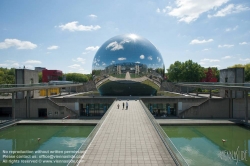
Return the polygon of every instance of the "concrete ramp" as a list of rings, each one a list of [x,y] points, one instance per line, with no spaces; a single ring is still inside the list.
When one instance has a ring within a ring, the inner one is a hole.
[[[132,101],[123,100],[119,101],[115,101],[114,106],[110,111],[106,118],[99,129],[92,141],[86,150],[85,154],[82,157],[78,165],[90,166],[99,165],[140,165],[144,166],[145,165],[169,165],[176,165],[172,158],[165,147],[161,139],[158,134],[144,110],[140,102],[134,100]],[[128,109],[126,109],[126,102],[128,102]],[[120,106],[118,110],[118,103]],[[124,102],[124,108],[122,107]]]

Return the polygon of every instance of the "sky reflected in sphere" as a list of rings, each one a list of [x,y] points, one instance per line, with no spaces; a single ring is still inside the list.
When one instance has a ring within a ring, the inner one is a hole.
[[[160,86],[162,80],[164,76],[165,67],[164,66],[163,59],[160,53],[152,43],[146,39],[135,34],[127,34],[123,35],[116,36],[108,40],[100,47],[95,56],[93,61],[92,68],[92,73],[97,89],[103,94],[108,94],[103,92],[109,90],[114,92],[113,94],[117,93],[124,94],[124,87],[126,90],[126,84],[131,83],[136,83],[134,87],[140,87],[139,84],[143,85],[147,84],[149,92],[144,94],[150,94],[155,93]],[[119,90],[117,87],[114,91],[114,83],[117,83],[117,85],[121,85]],[[132,84],[127,88],[130,89],[132,88]],[[139,95],[143,93],[138,92]],[[137,94],[135,91],[133,94]]]

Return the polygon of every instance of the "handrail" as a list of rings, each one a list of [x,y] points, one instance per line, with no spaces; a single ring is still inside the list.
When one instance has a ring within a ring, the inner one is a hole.
[[[95,127],[88,136],[77,151],[75,155],[72,158],[67,165],[68,166],[74,166],[78,164],[80,158],[78,157],[81,156],[82,156],[93,139],[97,132],[100,128],[106,118],[110,112],[112,108],[113,106],[114,108],[114,105],[115,101],[114,101],[106,112],[100,120]]]
[[[156,121],[155,119],[143,102],[140,100],[141,105],[143,106],[144,110],[151,122],[154,127],[162,140],[166,148],[172,157],[174,161],[177,165],[184,166],[189,166],[189,164],[187,162],[175,146],[171,140],[161,127]]]

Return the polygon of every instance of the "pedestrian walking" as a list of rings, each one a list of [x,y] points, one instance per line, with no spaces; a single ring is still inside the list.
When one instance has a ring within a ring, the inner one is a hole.
[[[123,110],[124,108],[124,101],[123,103]]]
[[[126,109],[128,109],[128,102],[126,102]]]
[[[119,108],[119,103],[117,106],[118,110]]]

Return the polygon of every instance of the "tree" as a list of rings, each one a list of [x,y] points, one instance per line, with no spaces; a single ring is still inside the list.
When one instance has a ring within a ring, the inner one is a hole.
[[[219,70],[215,67],[209,68],[211,67],[204,69],[205,77],[200,81],[203,82],[218,82],[219,78]]]
[[[200,82],[203,77],[205,77],[204,68],[200,66],[200,65],[196,63],[191,60],[187,60],[189,61],[185,61],[184,63],[177,61],[173,64],[170,65],[169,69],[167,69],[168,73],[168,79],[171,81],[175,81],[180,82],[178,81],[185,82]]]
[[[42,72],[39,72],[38,75],[39,79],[39,83],[43,82],[42,81]]]
[[[183,66],[182,68],[182,72],[181,76],[183,81],[186,82],[200,82],[203,77],[205,77],[204,68],[199,65],[199,64],[192,61],[193,60],[189,60],[185,62],[184,62],[182,66]]]
[[[250,79],[250,63],[249,63],[245,65],[245,81],[248,81],[249,83]]]
[[[182,63],[178,61],[174,62],[176,63],[170,65],[169,69],[167,69],[168,73],[167,76],[168,74],[168,78],[169,80],[174,82],[177,81],[177,82],[180,81],[182,68]]]
[[[66,79],[67,81],[80,82],[87,82],[88,81],[88,77],[86,75],[78,73],[67,73],[66,75],[65,73]]]
[[[15,69],[13,68],[9,69],[0,67],[0,84],[14,84],[15,82]]]

